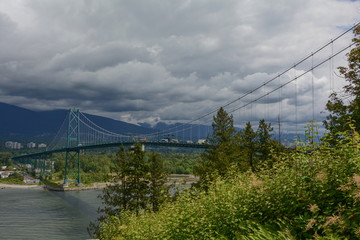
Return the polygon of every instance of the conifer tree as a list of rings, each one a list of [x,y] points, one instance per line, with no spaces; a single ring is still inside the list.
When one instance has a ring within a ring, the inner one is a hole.
[[[103,214],[98,219],[98,223],[91,223],[88,228],[89,234],[97,238],[102,222],[106,222],[108,218],[113,216],[121,218],[122,211],[132,211],[137,215],[146,210],[150,210],[157,211],[161,203],[165,201],[169,194],[169,187],[165,186],[168,175],[163,162],[158,154],[151,153],[149,158],[143,149],[140,143],[136,143],[129,151],[125,151],[125,147],[121,146],[119,151],[116,155],[111,173],[111,183],[104,188],[102,195],[98,196],[102,199],[103,207],[99,208],[98,212]]]
[[[113,166],[111,169],[112,174],[110,176],[110,180],[111,184],[107,185],[103,190],[101,195],[97,196],[102,200],[103,206],[98,208],[98,213],[102,214],[98,218],[96,222],[91,222],[87,230],[91,236],[96,237],[99,235],[100,231],[101,223],[111,216],[120,217],[122,211],[128,210],[128,206],[131,199],[131,195],[127,180],[128,170],[130,168],[131,160],[130,154],[126,152],[124,146],[121,146],[113,162]]]
[[[134,211],[138,215],[142,209],[143,210],[148,209],[149,197],[149,193],[148,183],[149,185],[148,176],[148,166],[146,162],[145,153],[142,149],[141,143],[136,143],[132,149],[132,152],[130,152],[131,157],[132,155],[131,163],[128,164],[126,171],[126,175],[127,189],[130,200],[127,207],[130,211]]]
[[[254,157],[256,151],[257,145],[257,138],[256,140],[257,135],[253,129],[250,122],[247,122],[245,128],[243,132],[241,132],[240,137],[243,144],[242,145],[243,149],[244,147],[244,152],[246,156],[246,159],[252,171],[255,171],[255,167],[256,165],[255,160],[256,162],[255,155]]]
[[[128,186],[128,181],[127,177],[131,162],[131,157],[128,152],[127,153],[122,145],[117,153],[111,171],[112,173],[110,181],[114,184],[107,185],[107,187],[103,189],[103,193],[99,197],[102,199],[104,207],[98,209],[99,213],[104,213],[99,219],[100,221],[104,219],[108,216],[119,216],[122,211],[127,210],[130,200],[130,190]]]
[[[263,119],[259,121],[259,125],[257,130],[258,142],[258,149],[261,154],[261,155],[260,159],[263,161],[267,160],[270,154],[270,152],[272,145],[272,138],[271,140],[273,128],[271,127],[271,123],[266,123],[264,119]]]
[[[151,207],[153,211],[157,211],[159,210],[159,206],[166,200],[169,194],[169,186],[165,185],[167,181],[169,173],[166,171],[164,163],[159,154],[155,153],[151,153],[149,159],[148,165],[149,173],[148,177],[149,183],[150,201]]]
[[[230,167],[237,164],[239,157],[238,150],[236,146],[236,131],[233,125],[233,120],[232,116],[227,113],[223,108],[220,108],[215,117],[214,115],[212,126],[213,130],[213,134],[207,139],[211,147],[206,150],[201,156],[201,161],[194,169],[194,174],[200,177],[199,184],[207,185],[212,179],[218,175],[223,176],[227,174]]]

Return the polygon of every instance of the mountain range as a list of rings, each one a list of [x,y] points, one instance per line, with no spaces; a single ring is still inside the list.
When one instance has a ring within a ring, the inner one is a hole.
[[[50,141],[55,135],[59,129],[67,115],[68,110],[35,111],[12,105],[5,103],[0,103],[0,139],[12,141],[28,140],[35,141]],[[159,122],[155,126],[145,123],[141,123],[138,125],[116,120],[109,118],[85,113],[86,117],[88,118],[97,125],[109,131],[116,133],[122,133],[138,135],[156,133],[169,128],[175,128],[181,125],[180,123],[170,124],[170,125],[163,122]],[[209,133],[209,126],[201,126],[194,130],[187,129],[181,136],[170,135],[168,136],[160,136],[158,137],[184,138],[180,140],[194,139],[196,134],[196,138],[205,138]],[[186,125],[181,128],[186,129],[190,127],[190,125]],[[177,131],[181,131],[180,127]]]
[[[0,141],[37,141],[48,142],[52,140],[60,128],[69,111],[68,110],[34,111],[16,106],[0,102]],[[204,125],[197,125],[193,128],[196,125],[176,123],[168,124],[163,122],[159,122],[153,126],[147,123],[133,124],[105,117],[83,113],[89,119],[97,125],[109,131],[120,134],[139,135],[155,133],[161,132],[167,129],[172,129],[172,132],[178,132],[171,135],[159,135],[158,138],[177,138],[181,141],[185,141],[189,140],[196,141],[199,139],[205,139],[208,135],[212,133],[212,127]],[[282,134],[282,142],[287,140],[291,142],[299,136],[292,134]],[[277,138],[276,133],[273,138]]]
[[[0,138],[5,139],[19,139],[36,138],[51,139],[57,132],[61,126],[69,110],[34,111],[4,103],[0,103]],[[118,133],[122,133],[145,134],[157,132],[156,130],[112,119],[100,116],[85,114],[89,119],[98,125],[101,126],[107,130]]]

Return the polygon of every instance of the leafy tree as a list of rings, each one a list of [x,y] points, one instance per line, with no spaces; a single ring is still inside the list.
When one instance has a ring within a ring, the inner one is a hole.
[[[165,165],[168,172],[172,174],[192,174],[194,168],[199,161],[200,157],[200,154],[196,153],[189,154],[189,153],[165,153],[161,154],[161,157],[164,161],[164,165]]]
[[[236,131],[233,125],[233,120],[232,116],[227,113],[223,108],[220,108],[215,116],[214,116],[212,125],[213,131],[213,135],[207,139],[211,147],[206,150],[201,156],[201,160],[199,164],[194,168],[194,174],[200,177],[198,184],[206,186],[210,180],[218,175],[223,176],[227,174],[230,167],[234,165],[238,165],[239,155],[238,150],[236,146]]]
[[[346,79],[347,83],[344,87],[342,92],[338,93],[335,92],[330,95],[330,99],[326,105],[326,108],[329,112],[329,114],[324,122],[325,127],[329,131],[331,135],[336,136],[337,133],[346,131],[350,130],[349,119],[353,120],[355,128],[358,132],[360,129],[360,37],[360,25],[354,29],[355,38],[352,40],[355,46],[347,55],[348,67],[340,67],[338,68],[341,75]]]
[[[0,165],[5,165],[7,166],[12,165],[12,158],[11,160],[12,154],[9,152],[0,152]]]

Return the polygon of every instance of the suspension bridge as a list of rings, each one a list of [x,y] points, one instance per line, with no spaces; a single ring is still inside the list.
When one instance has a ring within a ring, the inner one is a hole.
[[[270,75],[248,91],[222,105],[228,113],[233,115],[235,127],[242,128],[247,121],[253,124],[263,118],[273,126],[277,126],[277,136],[280,143],[282,134],[287,133],[299,134],[299,129],[309,122],[320,121],[324,119],[319,113],[325,109],[328,96],[337,89],[338,79],[336,75],[334,65],[338,66],[337,59],[343,60],[346,52],[353,47],[354,43],[343,41],[344,36],[348,36],[360,23],[357,23],[340,34],[330,41],[298,61],[283,71]],[[70,109],[68,114],[57,134],[45,151],[13,157],[14,161],[23,164],[27,163],[40,170],[42,174],[46,174],[46,169],[52,167],[53,162],[47,159],[52,153],[66,153],[64,171],[64,185],[71,181],[81,185],[80,166],[80,155],[83,150],[113,147],[121,145],[130,146],[138,142],[145,146],[206,149],[209,145],[202,140],[204,136],[203,129],[211,123],[214,115],[220,108],[216,108],[196,118],[155,133],[140,135],[115,133],[97,125],[85,114],[76,109]],[[77,172],[75,179],[69,177],[69,172],[75,168]],[[207,134],[211,135],[211,129]]]

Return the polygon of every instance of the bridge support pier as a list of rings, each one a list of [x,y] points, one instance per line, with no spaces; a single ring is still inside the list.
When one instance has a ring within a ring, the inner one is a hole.
[[[77,186],[81,184],[80,165],[80,150],[72,152],[73,151],[67,151],[66,154],[65,164],[64,171],[64,180],[63,184],[66,185],[67,185],[68,182],[76,182]],[[77,171],[76,176],[77,174],[76,180],[71,180],[68,178],[70,174],[70,168],[72,169],[76,169]]]

